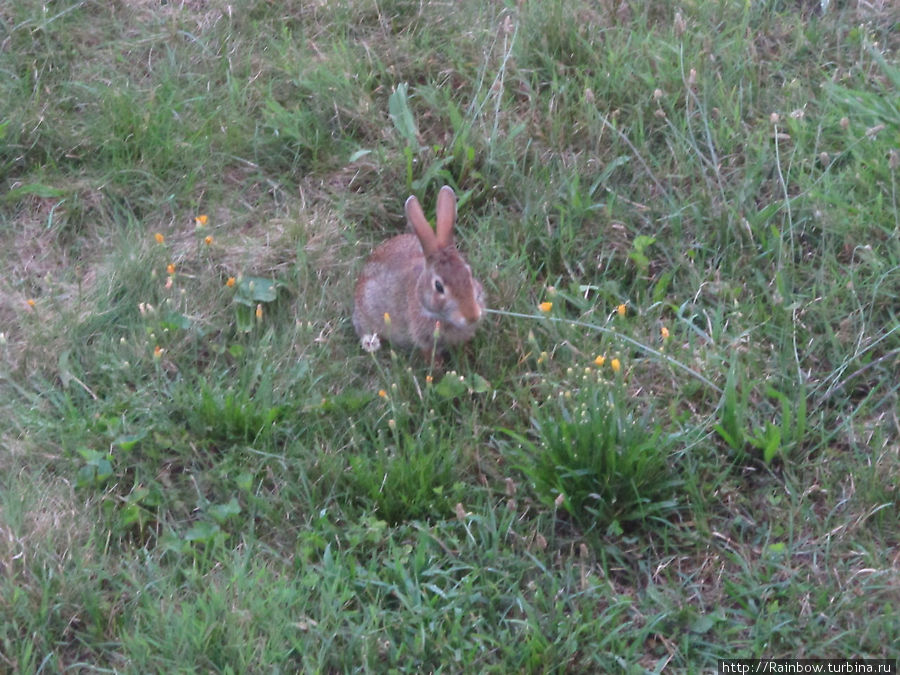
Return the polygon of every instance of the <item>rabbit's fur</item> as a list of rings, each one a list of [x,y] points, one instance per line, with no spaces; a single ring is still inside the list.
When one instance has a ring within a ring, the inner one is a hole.
[[[466,341],[472,337],[485,309],[482,285],[472,277],[471,269],[456,249],[453,240],[453,228],[456,216],[456,197],[450,186],[444,186],[438,195],[436,232],[431,228],[416,197],[410,195],[405,204],[406,216],[415,233],[398,235],[384,242],[376,248],[365,263],[356,285],[353,324],[364,345],[373,341],[372,335],[386,339],[398,347],[417,347],[427,355],[443,351],[446,347]]]

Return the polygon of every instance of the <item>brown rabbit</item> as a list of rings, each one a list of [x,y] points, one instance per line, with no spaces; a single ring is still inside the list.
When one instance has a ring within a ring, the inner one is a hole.
[[[416,197],[410,195],[405,204],[406,216],[415,234],[402,234],[385,241],[374,250],[363,267],[355,288],[354,327],[365,349],[376,349],[381,337],[399,347],[418,347],[429,359],[434,352],[440,353],[448,346],[466,341],[472,337],[485,309],[482,285],[472,277],[471,269],[456,249],[453,240],[453,228],[456,216],[456,197],[450,186],[444,186],[439,192],[436,211],[436,232],[431,228]]]

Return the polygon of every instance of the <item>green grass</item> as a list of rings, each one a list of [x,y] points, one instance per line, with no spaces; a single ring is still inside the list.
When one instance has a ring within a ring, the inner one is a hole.
[[[640,672],[712,670],[723,657],[894,657],[900,602],[900,378],[900,23],[888,3],[683,3],[528,2],[148,3],[12,1],[0,8],[0,512],[0,669],[16,672]],[[450,355],[447,372],[432,371],[418,354],[363,353],[349,322],[354,277],[372,246],[403,229],[402,202],[414,192],[428,209],[445,183],[459,194],[459,242],[495,309],[473,341]]]

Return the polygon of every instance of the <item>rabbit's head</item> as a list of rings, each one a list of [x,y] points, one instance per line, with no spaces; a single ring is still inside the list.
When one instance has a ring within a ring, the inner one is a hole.
[[[456,249],[453,238],[453,229],[456,217],[456,197],[450,186],[444,186],[439,193],[437,203],[436,231],[432,230],[415,195],[409,197],[406,203],[406,215],[421,244],[425,258],[425,264],[417,283],[416,294],[424,315],[459,329],[465,329],[479,322],[485,308],[482,285],[473,278],[470,267]]]

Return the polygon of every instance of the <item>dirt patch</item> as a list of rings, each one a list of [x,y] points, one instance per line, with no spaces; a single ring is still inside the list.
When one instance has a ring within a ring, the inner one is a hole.
[[[59,199],[27,198],[20,203],[18,211],[0,234],[0,248],[4,255],[0,259],[4,272],[0,277],[0,329],[5,343],[2,354],[8,362],[16,363],[30,340],[32,330],[52,322],[64,308],[71,308],[93,284],[95,279],[96,243],[86,236],[79,237],[73,246],[61,240],[61,229],[55,224],[64,219]]]

